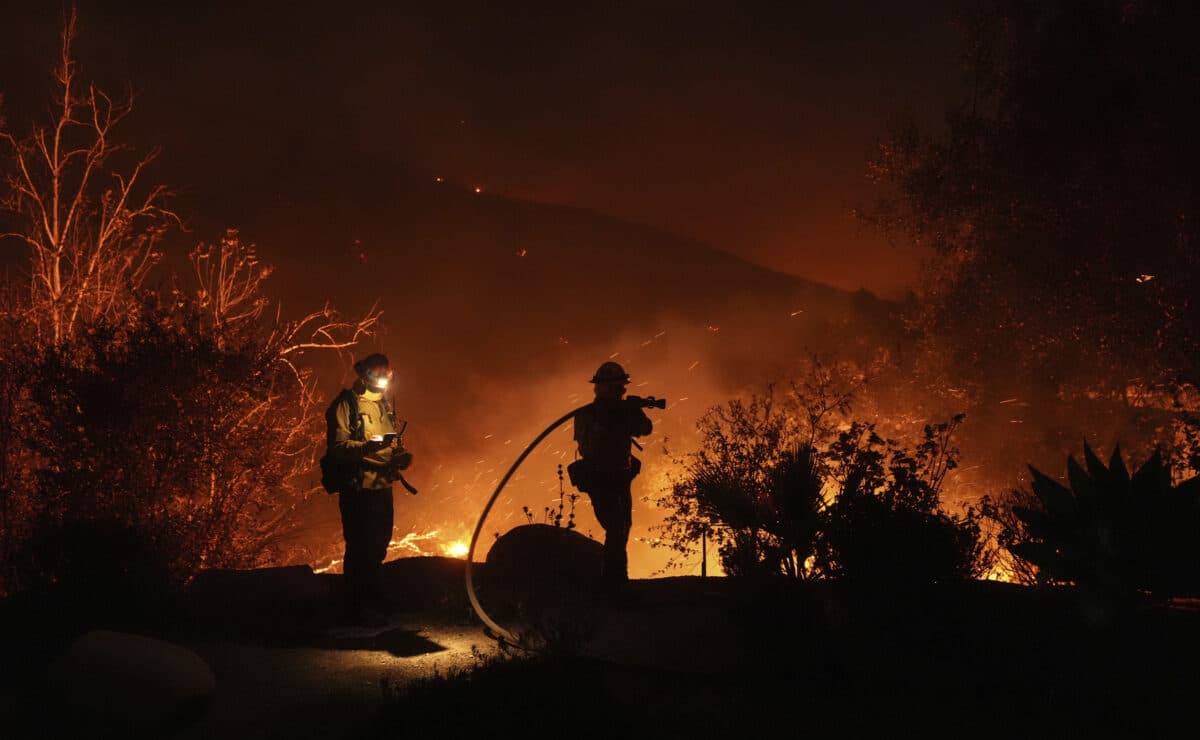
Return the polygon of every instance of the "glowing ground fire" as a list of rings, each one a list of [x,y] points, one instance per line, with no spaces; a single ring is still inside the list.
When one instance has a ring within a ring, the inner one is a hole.
[[[459,559],[464,558],[468,551],[467,537],[451,539],[443,537],[439,529],[426,532],[410,532],[403,535],[394,534],[388,548],[387,561],[410,557],[422,557],[441,556]],[[318,574],[333,573],[341,573],[343,559],[339,557],[328,560],[323,564],[313,567],[313,571]]]

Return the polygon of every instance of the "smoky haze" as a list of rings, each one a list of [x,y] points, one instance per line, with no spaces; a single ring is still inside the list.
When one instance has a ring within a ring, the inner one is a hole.
[[[807,352],[878,346],[887,326],[887,304],[758,267],[693,241],[583,210],[516,201],[376,169],[363,165],[349,182],[324,178],[321,191],[289,185],[274,203],[241,215],[242,236],[259,242],[259,251],[276,266],[270,282],[286,313],[327,299],[349,316],[377,305],[384,311],[382,333],[358,354],[377,349],[388,354],[397,370],[394,394],[398,414],[410,422],[406,443],[418,457],[410,477],[423,493],[397,507],[398,540],[406,533],[421,537],[421,551],[432,551],[468,537],[480,510],[501,476],[525,446],[554,419],[590,400],[589,378],[600,363],[611,358],[625,364],[634,377],[630,393],[666,397],[671,404],[665,412],[652,411],[657,427],[644,452],[645,471],[637,483],[632,572],[641,577],[661,569],[668,555],[645,544],[661,516],[651,502],[663,491],[674,457],[695,448],[695,420],[706,408],[766,379],[782,378]],[[529,507],[538,522],[558,495],[557,465],[571,462],[575,451],[569,424],[549,438],[518,472],[484,531],[488,537],[526,520],[521,507]],[[331,499],[317,498],[302,514],[308,530],[300,537],[318,564],[336,554],[339,524]],[[347,363],[314,357],[327,398],[352,380]],[[579,505],[579,529],[600,535],[584,498]]]
[[[666,555],[643,544],[656,517],[648,502],[665,486],[669,455],[694,448],[694,421],[707,406],[786,374],[808,351],[868,351],[895,338],[887,305],[848,290],[900,293],[916,278],[919,250],[891,247],[856,228],[849,210],[867,197],[861,174],[874,142],[896,110],[936,119],[957,75],[948,11],[939,2],[920,9],[880,7],[865,2],[747,6],[666,2],[631,8],[580,4],[510,7],[484,3],[335,8],[325,3],[220,3],[146,9],[142,3],[83,1],[77,50],[85,76],[112,90],[132,81],[139,101],[124,131],[137,148],[164,147],[151,175],[182,190],[176,204],[190,229],[170,237],[175,267],[191,246],[236,227],[277,270],[267,285],[290,317],[330,301],[348,315],[379,305],[386,330],[362,351],[383,350],[397,368],[396,408],[411,424],[407,441],[418,457],[411,476],[423,494],[398,506],[399,533],[438,534],[429,547],[465,537],[490,489],[523,446],[549,422],[587,399],[594,367],[612,356],[634,373],[634,392],[667,396],[637,484],[632,573],[642,577],[660,567]],[[14,3],[0,32],[5,113],[15,128],[43,112],[61,10],[50,3]],[[557,491],[556,467],[573,453],[568,430],[557,433],[524,467],[486,532],[520,521],[522,505],[539,514]],[[338,551],[339,523],[331,498],[304,506],[301,542],[318,564]],[[348,361],[311,358],[327,398],[349,380]],[[598,531],[585,506],[579,527]]]

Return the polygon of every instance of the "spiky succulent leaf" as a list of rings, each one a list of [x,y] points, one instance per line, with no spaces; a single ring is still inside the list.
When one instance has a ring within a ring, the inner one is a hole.
[[[1127,487],[1130,480],[1130,475],[1122,457],[1119,444],[1114,449],[1108,468],[1113,482],[1122,487]]]
[[[1152,493],[1158,497],[1170,491],[1170,472],[1164,463],[1160,453],[1157,449],[1153,454],[1131,478],[1131,489],[1139,493]]]
[[[1043,510],[1022,506],[1013,506],[1012,511],[1017,518],[1024,523],[1029,530],[1032,536],[1040,538],[1045,536],[1050,527],[1050,519]]]
[[[1108,482],[1109,476],[1109,470],[1100,460],[1085,440],[1084,445],[1084,449],[1085,463],[1089,474],[1098,486],[1102,487]]]
[[[1071,533],[1065,530],[1062,519],[1049,516],[1043,509],[1018,506],[1014,506],[1011,511],[1024,523],[1026,532],[1029,537],[1037,540],[1058,541],[1071,538]]]
[[[1043,579],[1050,581],[1074,581],[1077,577],[1076,569],[1070,561],[1053,545],[1046,542],[1029,541],[1016,544],[1010,549],[1013,554],[1037,566]]]
[[[1099,495],[1099,490],[1094,480],[1079,464],[1073,456],[1068,458],[1068,479],[1077,504],[1080,517],[1086,520],[1092,520],[1096,518],[1098,511],[1105,509],[1108,503]]]
[[[1070,519],[1077,515],[1074,499],[1069,489],[1030,466],[1029,469],[1033,478],[1032,487],[1034,493],[1045,508],[1049,516]]]
[[[1033,491],[1042,506],[1030,508],[1012,507],[1013,514],[1025,524],[1026,540],[1011,547],[1013,554],[1036,565],[1045,579],[1085,584],[1116,595],[1126,596],[1142,589],[1161,595],[1200,593],[1200,477],[1172,487],[1169,469],[1157,452],[1131,476],[1118,448],[1106,467],[1085,442],[1085,469],[1072,459],[1067,460],[1070,490],[1032,468]]]

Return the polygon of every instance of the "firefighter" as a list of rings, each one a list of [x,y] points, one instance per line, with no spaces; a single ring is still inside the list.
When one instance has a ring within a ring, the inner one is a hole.
[[[574,434],[585,475],[581,489],[590,496],[595,515],[605,532],[603,574],[606,585],[617,590],[628,581],[627,564],[627,546],[632,520],[631,482],[640,471],[640,461],[632,455],[633,437],[648,435],[652,430],[652,422],[639,405],[627,402],[624,397],[630,378],[621,365],[610,361],[601,365],[592,378],[595,400],[575,416]]]
[[[393,528],[393,482],[401,477],[400,472],[411,465],[413,455],[404,449],[397,433],[395,416],[384,394],[393,375],[388,359],[382,354],[372,354],[355,363],[354,368],[358,376],[352,387],[343,391],[333,402],[326,413],[327,431],[327,456],[340,479],[337,489],[345,546],[343,565],[346,604],[350,617],[357,621],[377,621],[393,606],[382,593],[379,580],[382,563],[387,554]]]

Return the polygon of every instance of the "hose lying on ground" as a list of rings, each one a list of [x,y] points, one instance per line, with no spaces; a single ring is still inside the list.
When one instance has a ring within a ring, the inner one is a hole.
[[[479,601],[475,590],[473,578],[473,557],[480,533],[493,505],[511,477],[536,446],[559,427],[591,404],[587,404],[571,411],[552,423],[528,445],[502,478],[484,508],[473,532],[466,558],[465,577],[467,594],[474,612],[498,640],[518,647],[521,643],[511,632],[500,625],[487,613]]]

